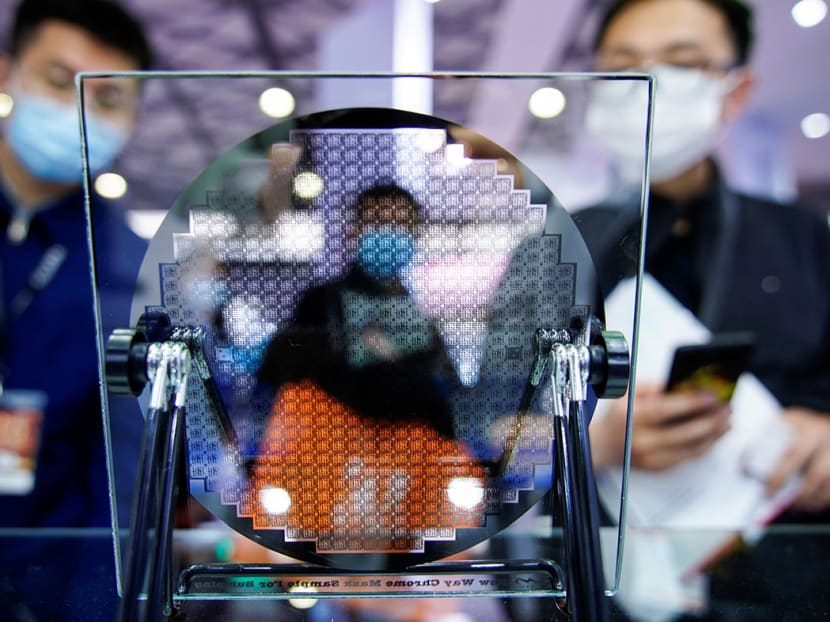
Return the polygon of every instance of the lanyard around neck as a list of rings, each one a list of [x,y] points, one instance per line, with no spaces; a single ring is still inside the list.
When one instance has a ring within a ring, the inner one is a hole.
[[[61,244],[52,244],[44,253],[31,273],[26,284],[12,299],[7,311],[3,302],[3,290],[2,277],[0,277],[0,395],[2,395],[3,380],[6,370],[4,361],[8,339],[8,333],[11,324],[26,312],[38,294],[52,283],[67,256],[67,247]]]
[[[30,275],[27,284],[15,295],[10,304],[9,309],[10,320],[16,320],[27,310],[38,293],[46,288],[54,279],[58,271],[65,261],[67,254],[67,248],[61,244],[54,244],[46,250]]]

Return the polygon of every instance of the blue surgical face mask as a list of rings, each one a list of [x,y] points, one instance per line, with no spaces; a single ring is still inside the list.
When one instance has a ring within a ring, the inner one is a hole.
[[[389,278],[396,275],[414,259],[415,243],[414,237],[406,228],[390,226],[382,226],[375,228],[366,228],[361,234],[358,241],[358,260],[363,270],[370,276],[378,279]]]
[[[7,140],[16,157],[32,175],[42,180],[63,183],[80,183],[82,179],[82,160],[78,114],[76,108],[44,97],[18,92],[14,99],[14,108],[7,127]],[[127,133],[124,129],[96,118],[93,114],[86,112],[87,141],[90,173],[95,175],[107,169],[113,162],[127,140]]]

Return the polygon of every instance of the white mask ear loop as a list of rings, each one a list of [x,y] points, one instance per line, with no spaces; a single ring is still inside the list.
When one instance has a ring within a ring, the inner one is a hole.
[[[738,74],[740,70],[737,68],[729,70],[719,81],[721,88],[721,96],[724,97],[733,92],[741,83],[741,79]]]
[[[721,102],[721,124],[725,125],[732,121],[732,118],[724,118],[724,112],[723,108],[727,99],[741,84],[743,80],[740,74],[741,68],[737,67],[729,70],[723,77],[719,79],[718,83]]]

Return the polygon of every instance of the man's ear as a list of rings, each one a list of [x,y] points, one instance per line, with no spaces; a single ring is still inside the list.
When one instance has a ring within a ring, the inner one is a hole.
[[[0,92],[6,92],[8,80],[11,72],[12,64],[12,58],[6,52],[0,52]]]
[[[747,67],[743,67],[734,71],[730,77],[736,82],[724,98],[722,116],[723,122],[730,122],[734,120],[744,111],[747,106],[751,93],[754,89],[755,79],[754,73]]]

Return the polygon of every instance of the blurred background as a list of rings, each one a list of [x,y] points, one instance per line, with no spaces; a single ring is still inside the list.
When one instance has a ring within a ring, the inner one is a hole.
[[[591,41],[602,0],[175,0],[122,0],[145,23],[156,52],[158,70],[433,71],[549,72],[591,70]],[[757,44],[752,61],[758,82],[750,110],[726,133],[720,162],[734,185],[750,193],[788,199],[798,196],[824,212],[830,212],[830,87],[824,62],[830,55],[830,22],[824,0],[750,0],[757,18]],[[267,80],[258,78],[235,82],[233,88],[211,88],[210,81],[154,80],[146,84],[141,127],[113,171],[129,181],[101,191],[123,196],[134,226],[148,237],[177,196],[213,159],[251,135],[286,117],[326,109],[327,94],[306,80]],[[538,120],[527,113],[531,91],[523,84],[506,100],[502,93],[470,92],[472,85],[457,80],[437,90],[420,109],[476,129],[523,159],[571,210],[595,201],[606,191],[607,180],[579,174],[580,159],[593,161],[599,156],[589,148],[561,148],[580,133],[568,129],[581,122],[579,107],[560,97]],[[13,0],[1,0],[0,32],[7,32]],[[498,109],[498,120],[485,117]],[[501,97],[495,107],[488,97]]]

